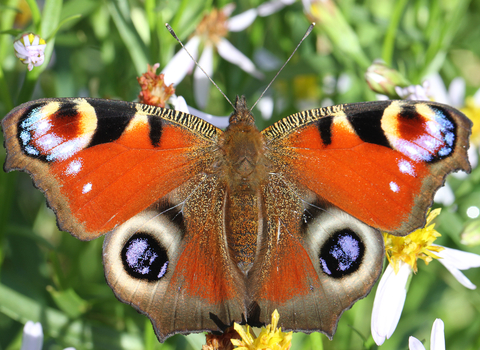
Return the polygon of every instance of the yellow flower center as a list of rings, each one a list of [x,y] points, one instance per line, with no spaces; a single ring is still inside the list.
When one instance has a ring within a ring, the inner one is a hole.
[[[292,332],[285,333],[281,331],[281,328],[277,328],[280,315],[276,309],[272,315],[272,319],[271,324],[261,328],[259,336],[255,338],[255,335],[249,326],[242,326],[234,322],[234,327],[242,339],[231,339],[232,344],[235,346],[235,350],[286,350],[290,349],[292,337]]]
[[[228,31],[227,21],[228,17],[222,10],[213,9],[211,13],[204,16],[204,17],[196,29],[196,35],[201,36],[204,40],[208,40],[216,44],[219,40],[227,35]]]
[[[417,270],[417,259],[423,259],[427,265],[433,258],[438,259],[439,257],[433,252],[438,252],[444,249],[443,247],[431,245],[436,239],[442,235],[434,229],[435,225],[430,223],[440,214],[441,209],[435,209],[428,214],[426,226],[413,232],[406,236],[400,237],[384,233],[384,239],[387,258],[394,269],[396,274],[398,273],[399,267],[399,262],[402,261],[410,265],[415,273]]]

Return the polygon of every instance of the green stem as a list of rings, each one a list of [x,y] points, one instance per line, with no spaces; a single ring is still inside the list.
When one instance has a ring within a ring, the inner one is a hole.
[[[398,0],[395,5],[392,17],[391,17],[389,26],[384,40],[382,54],[382,58],[388,66],[392,66],[392,61],[394,49],[394,45],[396,37],[396,33],[402,16],[404,12],[405,7],[408,1],[409,0]]]
[[[35,29],[35,33],[38,33],[40,29],[41,21],[41,14],[37,4],[36,0],[26,0],[30,8],[31,13],[33,22]]]
[[[10,94],[9,87],[5,79],[5,78],[3,70],[0,65],[0,99],[4,104],[7,111],[12,109],[14,105],[13,102],[12,98]]]

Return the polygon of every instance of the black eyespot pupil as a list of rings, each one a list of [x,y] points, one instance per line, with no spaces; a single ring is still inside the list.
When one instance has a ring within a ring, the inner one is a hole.
[[[356,233],[348,229],[337,232],[328,239],[321,249],[319,258],[321,267],[324,272],[334,278],[339,278],[354,272],[360,267],[364,254],[365,247],[363,243]]]
[[[169,261],[166,250],[151,236],[145,233],[138,233],[129,238],[123,248],[121,254],[122,261],[125,269],[129,275],[135,278],[144,279],[151,281],[155,281],[160,279],[166,274]]]

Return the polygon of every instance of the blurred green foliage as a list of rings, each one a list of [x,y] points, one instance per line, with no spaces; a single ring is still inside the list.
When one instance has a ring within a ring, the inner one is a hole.
[[[0,116],[4,116],[14,106],[35,98],[83,96],[134,100],[139,92],[136,77],[146,71],[146,65],[158,62],[164,67],[180,47],[163,26],[168,21],[181,39],[186,41],[204,15],[215,7],[222,8],[229,1],[193,0],[65,0],[26,1],[0,0],[0,106]],[[23,325],[27,320],[42,321],[45,336],[44,349],[62,349],[68,346],[85,349],[200,349],[204,335],[174,336],[161,345],[156,340],[150,322],[131,307],[119,302],[105,282],[102,264],[102,239],[83,243],[56,228],[54,214],[46,207],[43,195],[34,188],[27,173],[0,173],[0,349],[19,350]],[[465,79],[469,96],[480,87],[480,0],[462,0],[362,1],[345,0],[334,3],[327,1],[313,34],[308,38],[268,92],[276,101],[272,120],[258,119],[258,126],[262,128],[283,117],[304,108],[319,106],[328,98],[335,103],[355,102],[376,99],[364,80],[364,72],[374,59],[381,58],[404,74],[409,81],[418,84],[429,74],[439,72],[446,85],[457,76]],[[417,275],[413,277],[404,311],[397,330],[381,349],[407,349],[408,336],[413,335],[420,339],[429,339],[432,322],[438,317],[444,319],[447,349],[478,349],[480,345],[480,293],[463,288],[440,263],[434,261],[427,268],[422,262]],[[288,57],[310,24],[300,1],[272,15],[258,18],[246,30],[228,35],[228,40],[248,57],[255,58],[260,49],[267,50],[282,62]],[[292,349],[375,349],[370,334],[370,318],[374,292],[342,315],[335,338],[331,342],[323,335],[295,334]],[[479,253],[480,247],[462,247],[459,236],[465,225],[472,222],[466,214],[467,207],[480,205],[480,171],[477,167],[467,179],[449,179],[456,196],[455,204],[443,210],[436,228],[443,234],[438,244]],[[213,78],[230,99],[242,93],[253,104],[277,70],[264,71],[266,78],[260,81],[215,55]],[[42,35],[48,42],[45,65],[28,72],[14,55],[12,35],[30,31]],[[230,115],[231,108],[219,93],[212,90],[206,111],[218,115]],[[177,86],[177,92],[193,106],[192,78],[190,74]],[[260,5],[262,0],[239,0],[234,15]],[[465,272],[474,284],[480,285],[480,268]],[[0,163],[4,161],[6,151],[1,148]]]

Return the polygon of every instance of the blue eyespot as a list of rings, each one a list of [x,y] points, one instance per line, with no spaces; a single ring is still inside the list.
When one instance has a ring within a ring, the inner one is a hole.
[[[348,275],[356,271],[360,266],[362,262],[365,250],[364,244],[356,233],[349,229],[345,229],[335,233],[333,236],[328,239],[321,249],[319,259],[322,270],[331,277],[338,278]]]
[[[124,267],[127,273],[133,278],[144,279],[151,281],[155,281],[160,279],[165,276],[169,263],[166,249],[157,242],[151,235],[144,233],[136,233],[127,241],[122,250],[121,256]]]

